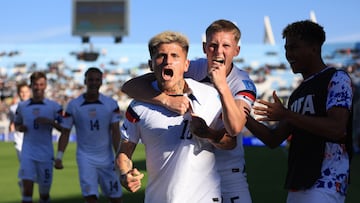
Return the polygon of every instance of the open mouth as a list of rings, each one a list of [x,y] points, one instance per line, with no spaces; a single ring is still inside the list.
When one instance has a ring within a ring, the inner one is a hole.
[[[164,69],[163,72],[163,78],[166,80],[168,80],[172,78],[174,73],[173,74],[173,70],[171,69]]]
[[[213,61],[224,64],[224,59],[213,59]]]

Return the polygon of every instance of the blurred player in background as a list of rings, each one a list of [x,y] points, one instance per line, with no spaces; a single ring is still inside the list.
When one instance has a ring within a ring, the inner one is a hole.
[[[18,84],[17,85],[17,97],[14,104],[10,106],[9,117],[10,122],[9,123],[9,133],[13,135],[14,141],[14,145],[16,152],[19,163],[21,159],[21,151],[23,140],[23,133],[15,130],[15,124],[14,122],[16,110],[18,106],[19,103],[28,100],[31,96],[31,90],[29,86],[26,82],[22,82]],[[19,179],[18,183],[21,190],[22,192],[22,181],[20,180]]]
[[[20,103],[17,108],[14,121],[16,130],[24,133],[21,155],[19,177],[22,181],[23,189],[22,203],[32,203],[32,199],[34,183],[35,179],[38,184],[39,188],[40,203],[50,203],[50,192],[53,176],[53,167],[54,153],[52,139],[52,131],[54,127],[60,132],[61,128],[60,124],[62,115],[62,107],[56,102],[45,98],[45,92],[47,85],[47,81],[46,74],[42,72],[33,72],[30,77],[30,85],[32,92],[32,98]]]
[[[18,84],[17,85],[17,96],[19,100],[17,102],[10,106],[9,121],[10,119],[9,128],[9,132],[14,134],[14,141],[15,147],[17,154],[18,159],[20,162],[20,156],[23,139],[23,133],[21,132],[16,131],[15,128],[14,120],[16,111],[17,108],[19,103],[29,99],[31,96],[31,90],[29,86],[26,82],[22,82]]]
[[[119,179],[115,172],[114,163],[114,154],[118,151],[118,147],[120,142],[120,133],[119,124],[121,116],[117,101],[100,93],[99,90],[102,84],[103,74],[99,68],[91,67],[85,73],[85,84],[87,88],[85,93],[70,101],[65,112],[63,124],[64,129],[59,139],[57,156],[55,162],[55,168],[59,169],[63,169],[62,158],[69,140],[70,132],[75,125],[77,149],[76,154],[81,189],[83,197],[87,203],[96,203],[99,195],[98,187],[100,187],[104,195],[109,198],[111,203],[121,203],[122,199],[122,191]]]

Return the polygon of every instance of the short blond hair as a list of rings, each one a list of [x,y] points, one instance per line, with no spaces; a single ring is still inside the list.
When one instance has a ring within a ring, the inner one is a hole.
[[[158,51],[158,47],[162,44],[176,43],[180,45],[185,52],[187,57],[189,46],[189,42],[188,38],[184,35],[178,32],[172,31],[165,31],[158,34],[151,38],[148,44],[148,47],[150,55],[151,58],[156,55]]]
[[[233,35],[236,42],[237,44],[240,40],[241,36],[241,32],[239,28],[232,22],[228,20],[222,19],[220,19],[215,21],[208,26],[206,30],[206,40],[208,41],[214,33],[225,32],[231,32]]]

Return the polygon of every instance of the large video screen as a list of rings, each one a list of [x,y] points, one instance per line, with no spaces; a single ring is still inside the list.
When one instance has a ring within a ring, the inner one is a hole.
[[[129,23],[128,24],[129,10],[129,0],[73,0],[72,33],[73,35],[82,36],[112,36],[119,37],[128,35]]]

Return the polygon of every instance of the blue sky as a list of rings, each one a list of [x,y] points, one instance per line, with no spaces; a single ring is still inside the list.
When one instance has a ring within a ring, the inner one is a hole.
[[[269,16],[277,45],[282,44],[281,31],[288,24],[294,21],[309,19],[311,9],[315,12],[318,23],[324,26],[327,36],[327,42],[360,41],[360,22],[357,17],[359,13],[360,1],[356,0],[331,1],[287,0],[180,0],[176,1],[162,0],[130,0],[130,31],[128,36],[124,36],[122,43],[146,43],[150,37],[161,31],[168,30],[180,31],[188,36],[191,43],[200,43],[202,34],[208,25],[215,20],[222,18],[236,22],[242,32],[242,43],[253,44],[262,43],[264,34],[264,15]],[[0,43],[21,43],[81,43],[80,37],[71,35],[72,0],[10,0],[1,2],[0,23]],[[95,37],[90,39],[94,43],[113,43],[114,39],[109,37]]]

